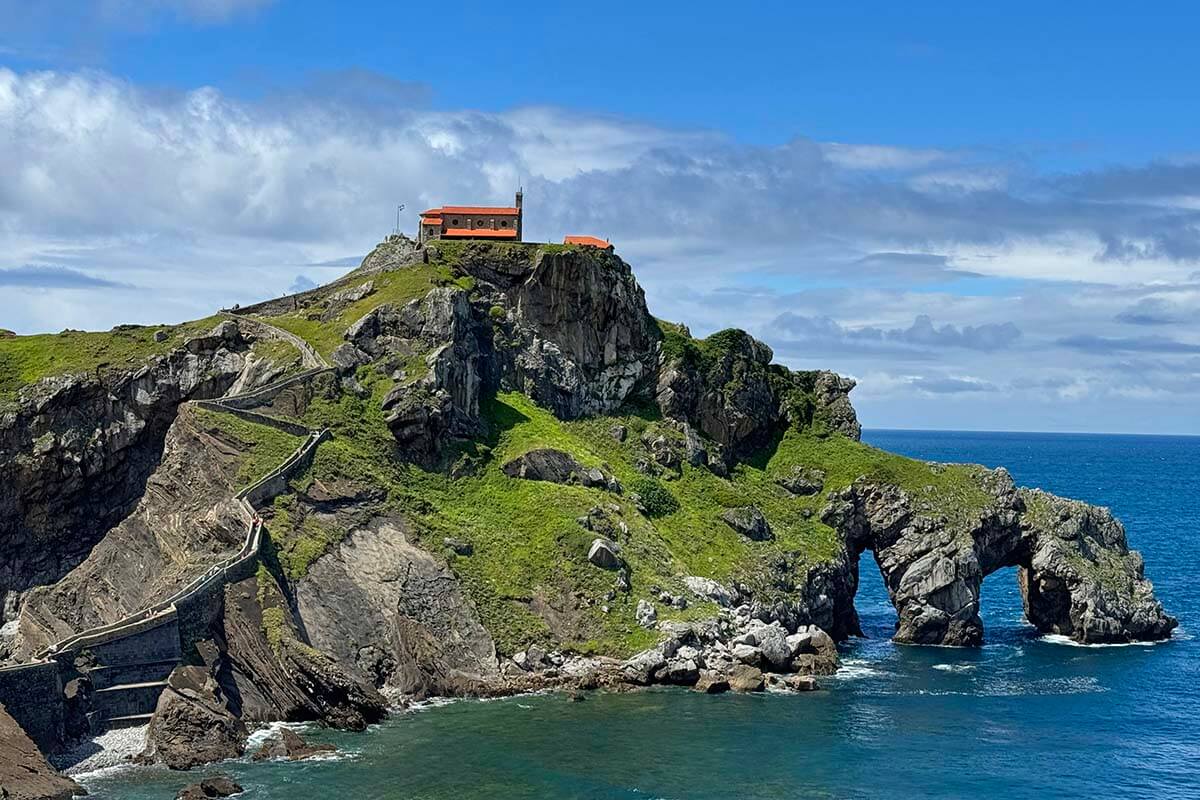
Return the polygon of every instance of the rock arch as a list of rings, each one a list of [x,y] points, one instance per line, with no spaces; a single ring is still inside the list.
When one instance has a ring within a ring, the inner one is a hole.
[[[862,479],[832,496],[821,518],[842,534],[850,573],[850,597],[857,587],[857,562],[864,550],[872,551],[898,618],[894,642],[970,646],[982,645],[984,633],[980,612],[980,589],[984,577],[999,569],[1016,566],[1027,619],[1041,632],[1066,635],[1082,643],[1108,643],[1167,638],[1177,623],[1154,597],[1152,584],[1144,578],[1142,557],[1128,548],[1124,528],[1107,509],[1033,490],[1017,489],[1006,470],[980,470],[981,486],[991,499],[981,511],[953,513],[925,507],[899,487]],[[846,635],[858,631],[852,604],[836,626]]]

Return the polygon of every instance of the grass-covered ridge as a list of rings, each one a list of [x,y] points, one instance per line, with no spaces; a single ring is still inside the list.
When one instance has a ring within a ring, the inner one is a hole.
[[[932,506],[975,513],[988,501],[971,467],[936,467],[872,448],[838,435],[822,435],[790,430],[747,463],[736,465],[728,478],[685,464],[677,478],[669,475],[648,479],[634,466],[647,455],[640,434],[670,431],[651,409],[564,423],[520,393],[503,393],[485,404],[489,434],[447,456],[459,477],[406,462],[387,427],[380,403],[393,381],[364,366],[357,377],[370,396],[317,393],[302,422],[312,427],[330,427],[334,436],[317,451],[311,469],[294,483],[299,492],[314,484],[382,490],[383,498],[373,513],[402,516],[425,549],[444,553],[503,652],[512,652],[532,641],[551,639],[545,613],[565,618],[554,637],[584,652],[629,653],[647,645],[655,635],[635,626],[633,609],[639,598],[653,599],[659,589],[686,595],[681,578],[691,574],[744,582],[765,592],[772,591],[768,566],[785,559],[799,580],[809,566],[834,558],[840,546],[836,533],[818,519],[829,494],[864,476],[898,484]],[[292,497],[278,500],[269,528],[286,575],[295,581],[350,531],[309,515]],[[502,464],[524,453],[544,446],[567,451],[585,466],[598,466],[618,477],[625,493],[516,479],[503,475]],[[611,522],[624,521],[629,533],[611,532],[630,567],[632,591],[611,596],[616,574],[591,565],[585,557],[594,534],[576,521],[597,506],[610,508]],[[720,521],[724,510],[750,504],[757,505],[771,523],[775,540],[751,543]],[[775,482],[798,464],[826,471],[826,489],[818,496],[794,497]],[[670,499],[659,513],[641,514],[629,496],[650,481]],[[663,616],[712,614],[713,608],[692,598],[694,604],[683,613],[659,606]],[[474,554],[458,557],[445,548],[446,537],[470,542]],[[619,423],[630,431],[621,443],[610,430]]]
[[[93,332],[69,330],[56,334],[42,334],[0,338],[0,401],[11,400],[21,388],[48,377],[70,374],[105,372],[126,369],[137,366],[154,356],[166,354],[180,347],[187,339],[209,332],[220,320],[219,315],[171,326],[119,326],[109,331]],[[161,330],[167,335],[162,341],[155,341],[155,334]]]
[[[231,414],[193,406],[190,411],[194,424],[199,428],[219,436],[235,444],[241,454],[235,480],[239,490],[248,486],[276,468],[303,444],[305,438],[293,435],[266,424],[259,424]]]
[[[459,268],[469,261],[532,263],[538,252],[559,252],[569,246],[528,243],[502,243],[446,240],[431,244],[427,250],[428,261],[372,273],[359,273],[360,281],[354,273],[339,282],[320,298],[310,299],[307,304],[289,313],[260,317],[265,321],[303,337],[326,357],[343,342],[345,330],[377,307],[387,304],[399,306],[424,296],[434,287],[451,285],[470,291],[476,282]],[[371,280],[375,288],[369,295],[342,307],[331,307],[330,298],[338,290],[348,289]]]

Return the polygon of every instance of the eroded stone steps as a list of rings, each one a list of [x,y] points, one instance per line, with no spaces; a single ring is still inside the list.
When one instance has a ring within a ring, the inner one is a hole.
[[[119,716],[107,718],[102,724],[109,729],[116,729],[132,727],[136,727],[149,724],[153,714],[151,713]]]
[[[87,673],[95,690],[101,690],[116,686],[165,681],[173,669],[181,663],[177,657],[171,659],[140,662],[108,666],[101,666],[90,669]]]
[[[104,721],[107,725],[114,719],[133,716],[152,714],[156,707],[160,696],[168,683],[164,680],[110,686],[96,691],[92,699],[92,707],[100,713]]]

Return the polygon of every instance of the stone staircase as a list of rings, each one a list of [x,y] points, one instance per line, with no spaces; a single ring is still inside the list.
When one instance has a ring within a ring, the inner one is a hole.
[[[23,675],[57,662],[63,675],[79,673],[89,678],[93,687],[88,718],[92,731],[146,724],[150,720],[172,671],[183,662],[183,648],[194,643],[196,631],[192,619],[185,624],[183,611],[230,582],[252,574],[262,541],[263,525],[256,511],[286,489],[289,476],[304,465],[330,431],[309,429],[293,422],[248,410],[286,388],[331,370],[328,364],[307,342],[270,324],[229,313],[241,324],[249,323],[261,334],[270,333],[297,346],[307,370],[263,387],[209,401],[193,401],[197,405],[266,424],[306,438],[281,464],[236,495],[248,530],[242,547],[237,554],[208,570],[179,591],[112,624],[85,630],[40,651],[33,662],[0,669],[0,701],[27,683]],[[46,703],[62,704],[60,677],[58,696],[45,698]],[[32,721],[17,720],[28,729]],[[61,732],[61,709],[57,715]]]

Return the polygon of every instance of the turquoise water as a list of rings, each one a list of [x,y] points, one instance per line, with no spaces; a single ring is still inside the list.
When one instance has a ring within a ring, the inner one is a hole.
[[[868,431],[863,439],[884,448],[924,458],[1006,465],[1018,482],[1108,505],[1125,521],[1132,545],[1142,550],[1160,598],[1182,622],[1176,640],[1154,646],[1078,647],[1042,641],[1023,621],[1012,569],[993,575],[983,585],[983,606],[987,643],[980,651],[896,646],[887,641],[895,619],[869,554],[864,557],[858,606],[869,637],[843,647],[843,672],[818,693],[802,695],[710,696],[667,690],[627,695],[595,694],[578,703],[556,695],[460,702],[398,716],[362,735],[312,731],[311,737],[334,742],[345,751],[334,761],[287,764],[228,763],[218,767],[244,783],[251,798],[453,799],[538,798],[642,799],[647,798],[1066,798],[1200,798],[1200,647],[1189,633],[1200,611],[1200,438]],[[196,776],[134,767],[86,780],[97,798],[167,798]]]

